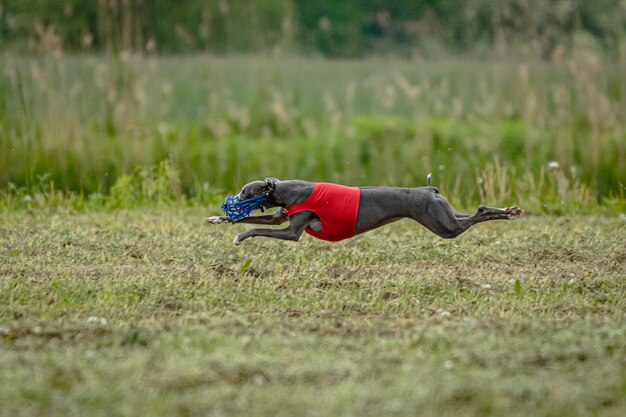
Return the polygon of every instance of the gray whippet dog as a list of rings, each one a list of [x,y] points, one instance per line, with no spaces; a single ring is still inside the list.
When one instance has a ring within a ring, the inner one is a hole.
[[[475,224],[486,221],[497,220],[513,220],[518,218],[525,212],[518,207],[502,208],[479,207],[476,213],[472,215],[456,213],[436,187],[430,186],[430,175],[427,176],[427,186],[412,188],[389,187],[385,186],[359,187],[357,193],[361,196],[357,200],[358,208],[354,230],[350,237],[372,230],[403,218],[411,218],[442,238],[455,238]],[[289,208],[304,202],[311,196],[317,183],[298,180],[280,181],[269,177],[264,181],[256,181],[246,184],[238,195],[241,201],[266,194],[267,198],[263,203],[264,208],[281,207],[276,213],[244,218],[235,222],[224,216],[213,216],[206,219],[211,224],[229,223],[243,223],[267,225],[279,225],[289,220],[288,228],[279,229],[255,228],[237,235],[233,242],[237,246],[250,237],[262,236],[297,242],[305,229],[308,233],[321,231],[323,223],[316,213],[308,210],[289,215]]]

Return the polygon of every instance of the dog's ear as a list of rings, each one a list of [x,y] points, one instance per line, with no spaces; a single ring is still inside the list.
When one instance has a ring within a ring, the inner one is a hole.
[[[272,192],[275,188],[275,184],[279,181],[278,179],[271,177],[269,177],[265,179],[265,183],[263,186],[263,192],[268,193]]]

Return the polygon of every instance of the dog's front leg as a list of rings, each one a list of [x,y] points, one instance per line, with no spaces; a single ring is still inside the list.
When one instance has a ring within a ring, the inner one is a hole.
[[[288,227],[284,229],[252,229],[237,235],[233,241],[234,245],[239,245],[246,239],[251,237],[260,236],[274,238],[284,240],[298,241],[304,230],[310,223],[317,219],[313,213],[307,212],[302,212],[294,215],[289,218],[290,223]]]
[[[276,212],[272,214],[263,215],[255,216],[248,217],[243,219],[234,221],[229,219],[228,217],[220,216],[213,216],[206,218],[206,222],[214,224],[229,223],[233,224],[238,223],[256,224],[273,225],[278,225],[283,223],[288,220],[287,215],[283,213],[282,208]]]

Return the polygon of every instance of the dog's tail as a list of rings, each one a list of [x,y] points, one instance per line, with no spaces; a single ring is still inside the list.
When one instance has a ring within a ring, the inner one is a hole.
[[[427,176],[427,186],[432,189],[435,193],[439,193],[439,189],[436,187],[434,187],[431,185],[432,173],[429,173]]]

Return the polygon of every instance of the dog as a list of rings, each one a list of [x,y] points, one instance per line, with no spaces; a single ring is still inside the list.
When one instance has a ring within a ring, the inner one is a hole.
[[[281,181],[274,178],[250,182],[243,187],[239,194],[231,197],[240,202],[261,201],[251,208],[280,208],[272,214],[240,218],[236,220],[222,216],[211,216],[206,219],[210,224],[233,223],[242,223],[266,225],[279,225],[289,221],[288,227],[281,229],[255,228],[239,234],[234,238],[233,243],[239,245],[248,238],[261,236],[298,242],[303,232],[327,241],[340,241],[369,231],[404,218],[411,218],[440,237],[448,239],[455,238],[477,223],[494,220],[514,220],[522,216],[524,211],[516,206],[501,209],[482,206],[472,215],[456,213],[436,187],[430,186],[431,178],[430,173],[427,177],[427,186],[407,188],[380,186],[352,187],[329,183],[294,180]],[[226,202],[222,207],[226,214],[228,206]]]

